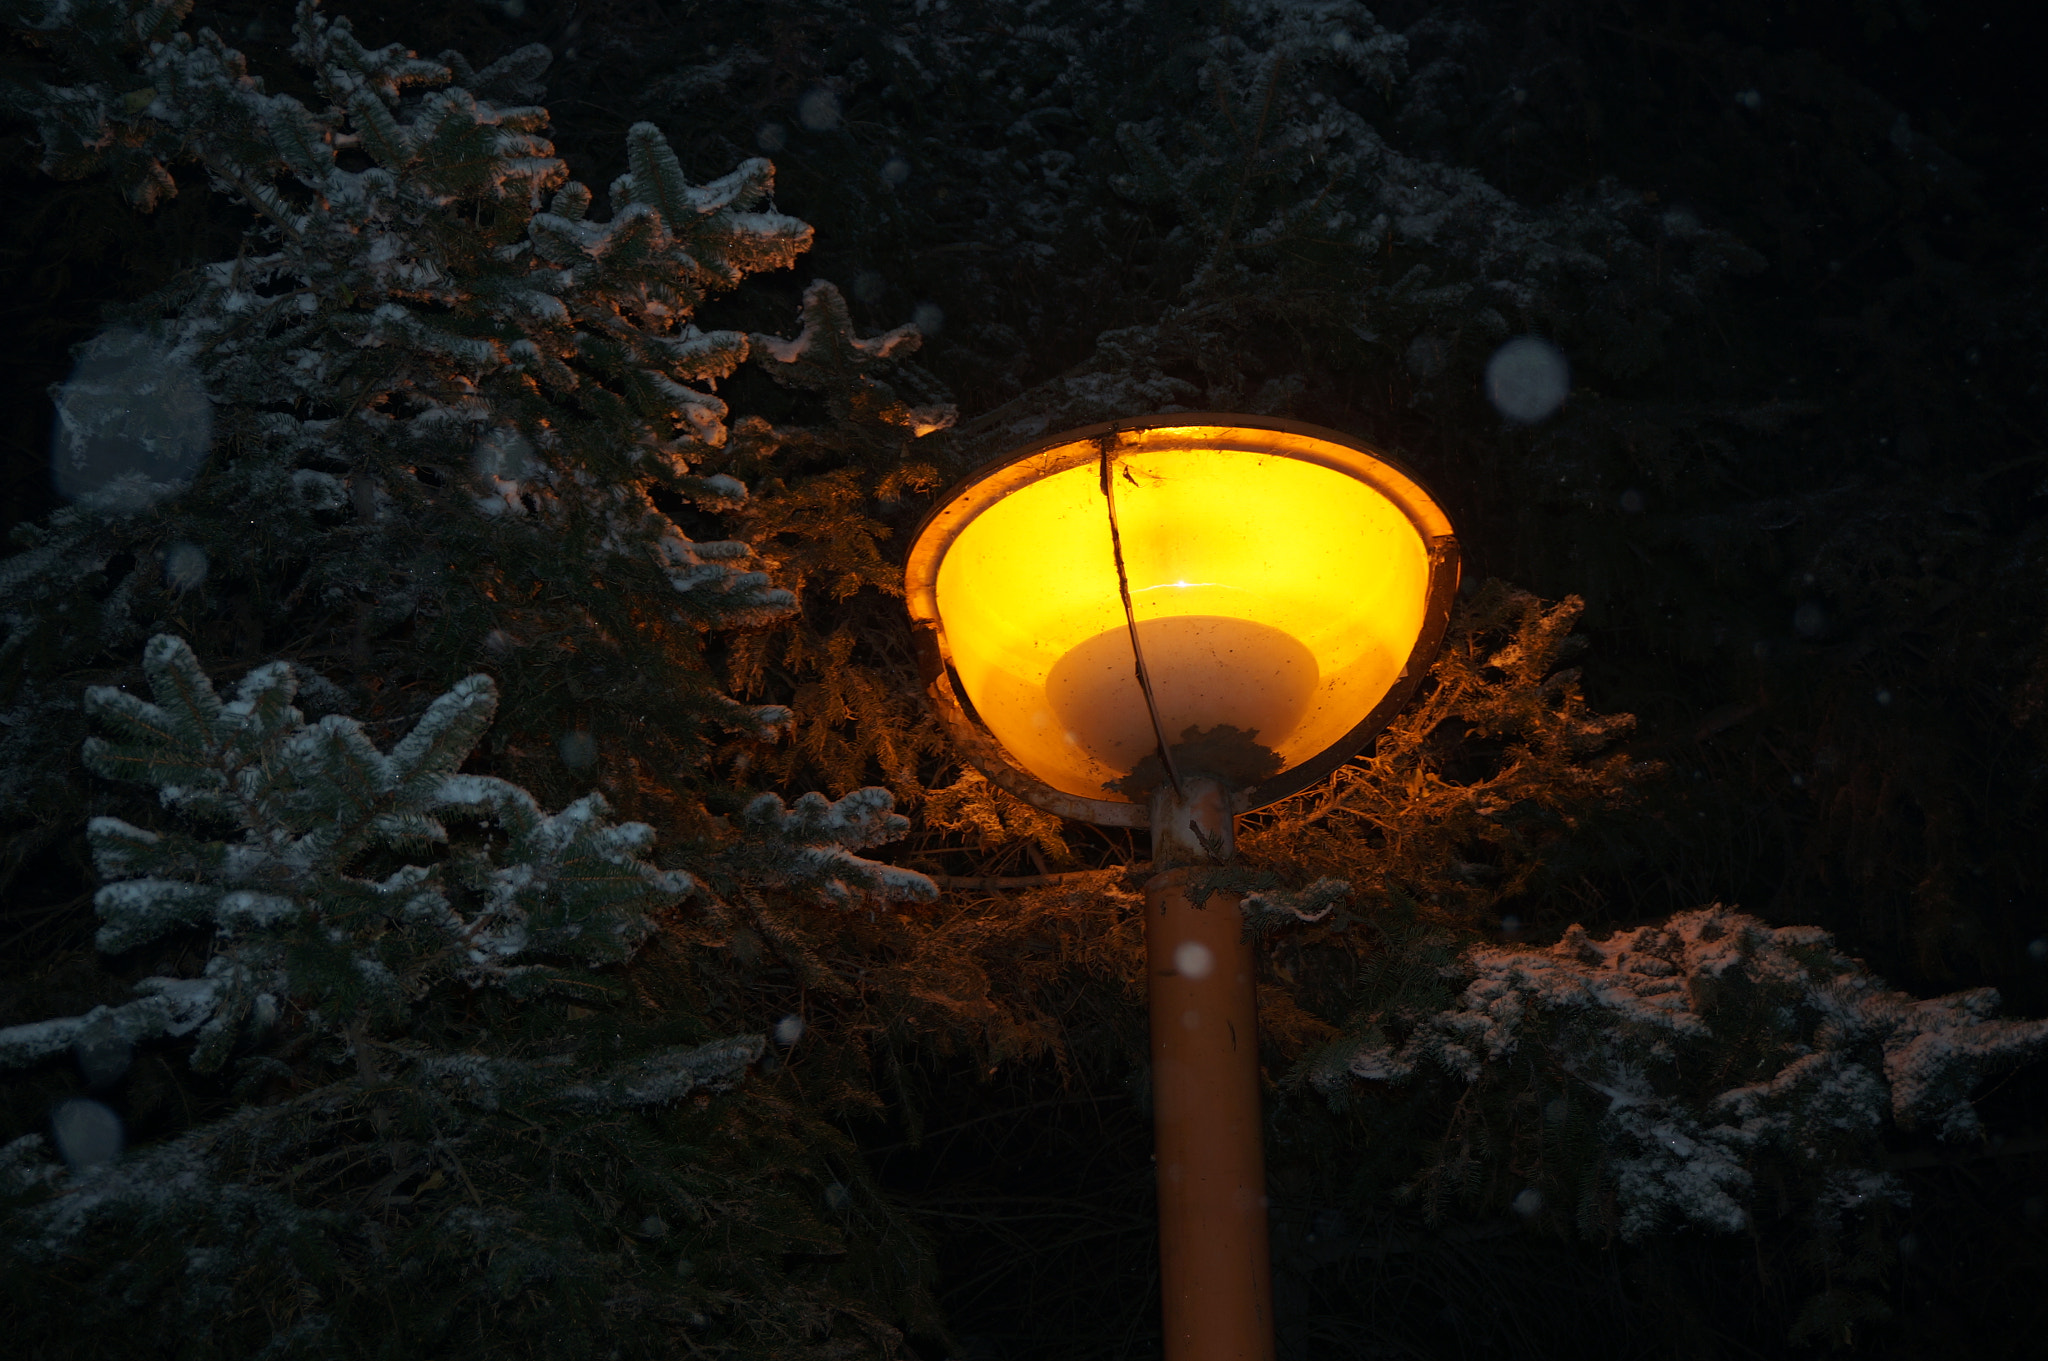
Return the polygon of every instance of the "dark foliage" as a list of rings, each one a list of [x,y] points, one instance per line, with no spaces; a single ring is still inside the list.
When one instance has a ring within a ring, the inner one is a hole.
[[[2026,45],[2005,8],[1560,0],[1298,6],[1183,0],[1129,6],[1056,0],[593,0],[430,6],[330,0],[367,42],[463,53],[473,70],[541,41],[554,152],[594,187],[628,171],[628,128],[655,121],[694,183],[760,154],[774,160],[776,206],[816,230],[807,256],[697,302],[698,324],[753,337],[754,360],[719,381],[732,438],[689,470],[747,483],[742,507],[658,486],[649,501],[693,539],[741,540],[797,603],[786,618],[708,633],[599,598],[567,557],[532,577],[460,537],[362,550],[411,572],[446,549],[456,585],[427,613],[332,607],[276,590],[326,561],[313,536],[241,544],[214,507],[216,580],[198,595],[167,582],[157,530],[115,543],[67,598],[78,619],[124,587],[233,675],[276,655],[322,675],[387,746],[443,687],[485,664],[492,628],[582,640],[493,661],[507,704],[479,759],[557,806],[597,785],[717,898],[676,912],[599,1005],[474,1011],[453,1026],[601,1038],[623,1016],[653,1045],[804,1021],[741,1088],[613,1129],[550,1114],[500,1170],[506,1199],[652,1273],[705,1261],[635,1178],[678,1160],[759,1198],[716,1274],[737,1347],[893,1345],[931,1357],[1143,1356],[1157,1348],[1136,889],[1144,842],[1037,814],[957,766],[922,708],[899,606],[901,539],[940,484],[1033,433],[1162,405],[1275,412],[1359,433],[1422,471],[1458,523],[1472,588],[1426,695],[1358,763],[1243,827],[1239,886],[1300,907],[1321,879],[1350,885],[1320,923],[1275,911],[1261,949],[1282,1354],[1755,1357],[1800,1344],[1877,1356],[2030,1355],[2048,1322],[2031,1283],[2048,1261],[2048,1088],[2037,1066],[1979,1101],[1989,1137],[1949,1149],[1888,1129],[1887,1165],[1913,1197],[1823,1225],[1786,1186],[1760,1191],[1746,1231],[1611,1238],[1612,1217],[1517,1213],[1531,1158],[1592,1168],[1591,1126],[1513,1122],[1553,1073],[1363,1089],[1334,1104],[1306,1077],[1317,1055],[1388,1011],[1447,1005],[1459,950],[1629,929],[1719,899],[1776,924],[1811,923],[1908,992],[1995,985],[2016,1014],[2048,1014],[2048,743],[2047,180]],[[70,372],[69,349],[141,298],[190,296],[197,265],[232,258],[255,215],[185,164],[147,217],[104,177],[50,179],[18,125],[0,155],[7,521],[32,526],[51,513],[49,386]],[[167,962],[93,953],[88,814],[155,815],[74,767],[21,765],[0,847],[0,1025],[88,1011]],[[763,883],[748,800],[885,785],[912,821],[885,858],[945,879],[1034,881],[884,908]],[[457,1180],[425,1153],[356,1166],[396,1122],[423,1149],[438,1111],[352,1092],[308,1156],[335,1158],[330,1204],[415,1234]],[[137,682],[137,645],[48,644],[0,661],[0,689],[37,686],[64,741],[16,730],[8,750],[75,755],[84,686]],[[250,1355],[312,1280],[364,1320],[425,1305],[345,1253],[282,1275],[252,1260],[249,1315],[210,1354]],[[142,1054],[118,1096],[135,1142],[172,1142],[251,1100],[167,1049]],[[1553,340],[1573,361],[1570,402],[1538,425],[1501,421],[1483,395],[1487,356],[1523,332]],[[232,0],[194,7],[275,90],[315,101],[277,6]],[[36,1129],[85,1076],[50,1064],[9,1087],[0,1141]],[[36,1308],[84,1308],[97,1276],[11,1282]],[[721,696],[793,711],[786,738],[720,724]],[[446,500],[424,461],[395,485],[422,517]],[[610,1167],[582,1199],[545,1200],[569,1164]],[[58,59],[9,34],[0,80]],[[524,1334],[535,1354],[579,1354],[568,1324]],[[646,720],[687,670],[687,712]],[[814,347],[784,363],[763,340],[803,332]],[[868,1310],[815,1330],[801,1305]],[[569,1291],[534,1318],[603,1310]]]

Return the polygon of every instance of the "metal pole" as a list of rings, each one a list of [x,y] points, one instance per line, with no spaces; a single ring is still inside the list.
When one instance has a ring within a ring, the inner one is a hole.
[[[1229,790],[1213,779],[1190,777],[1178,794],[1170,784],[1155,791],[1151,807],[1155,866],[1163,869],[1145,885],[1153,1103],[1155,1118],[1164,1361],[1274,1361],[1274,1346],[1253,956],[1243,937],[1239,895],[1215,893],[1198,909],[1185,894],[1192,869],[1233,848]]]

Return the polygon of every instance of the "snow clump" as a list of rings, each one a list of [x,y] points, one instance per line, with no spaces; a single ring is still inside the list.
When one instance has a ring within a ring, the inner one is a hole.
[[[1926,1000],[1890,989],[1816,927],[1773,927],[1715,904],[1596,942],[1575,924],[1551,947],[1474,945],[1460,959],[1467,985],[1453,1007],[1417,1019],[1401,1038],[1354,1042],[1339,1065],[1322,1065],[1318,1085],[1408,1080],[1425,1068],[1472,1084],[1512,1063],[1606,1105],[1597,1122],[1605,1178],[1615,1187],[1622,1236],[1633,1240],[1675,1221],[1732,1233],[1746,1225],[1755,1170],[1766,1156],[1802,1168],[1833,1164],[1818,1207],[1831,1216],[1876,1199],[1900,1200],[1904,1191],[1889,1174],[1852,1164],[1882,1164],[1887,1129],[1930,1128],[1946,1141],[1979,1137],[1983,1130],[1969,1096],[1986,1078],[2048,1052],[2048,1020],[1997,1019],[1998,994],[1986,987]],[[1758,1055],[1740,1085],[1699,1081],[1732,1045]],[[1543,1108],[1549,1123],[1564,1123],[1578,1098],[1559,1095]]]

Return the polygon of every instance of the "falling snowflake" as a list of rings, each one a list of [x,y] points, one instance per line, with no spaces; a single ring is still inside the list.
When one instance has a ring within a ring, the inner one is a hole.
[[[1570,385],[1569,363],[1556,347],[1536,336],[1521,336],[1504,343],[1489,360],[1484,376],[1487,398],[1507,419],[1526,424],[1538,423],[1554,413],[1565,401]]]

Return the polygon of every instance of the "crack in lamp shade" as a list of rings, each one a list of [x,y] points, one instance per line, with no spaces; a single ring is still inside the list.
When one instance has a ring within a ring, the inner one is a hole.
[[[1162,722],[1178,764],[1229,780],[1240,812],[1304,789],[1359,752],[1410,696],[1442,639],[1458,580],[1458,549],[1448,519],[1418,480],[1394,463],[1340,433],[1286,420],[1216,413],[1178,413],[1086,427],[1043,440],[975,471],[944,497],[915,530],[906,565],[907,599],[928,694],[957,748],[997,784],[1056,814],[1105,825],[1148,826],[1147,778],[1158,780],[1157,741],[1136,675],[1100,479],[1106,440],[1133,614]]]

